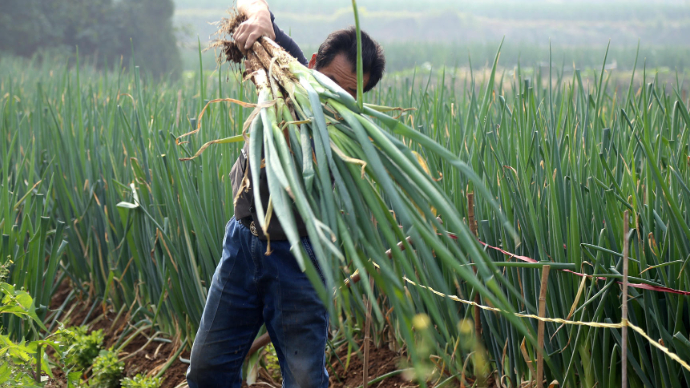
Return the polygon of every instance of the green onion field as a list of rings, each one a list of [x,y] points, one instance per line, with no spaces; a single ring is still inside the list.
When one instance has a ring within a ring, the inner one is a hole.
[[[411,386],[495,387],[557,386],[619,388],[625,367],[629,387],[688,387],[690,381],[690,122],[687,72],[646,67],[633,48],[621,70],[608,68],[607,48],[596,53],[596,64],[577,71],[577,63],[502,63],[500,53],[512,43],[491,48],[494,61],[456,67],[414,68],[388,73],[380,85],[364,98],[370,106],[405,108],[384,113],[363,109],[358,121],[343,101],[321,99],[338,113],[329,118],[346,126],[380,127],[382,135],[361,149],[347,128],[336,134],[333,157],[343,178],[336,178],[334,212],[311,205],[341,231],[326,238],[339,253],[323,256],[329,279],[322,293],[330,302],[331,324],[327,361],[333,385],[361,387],[361,376],[346,380],[348,365],[364,359],[363,338],[371,336],[371,346],[397,355],[391,371],[369,370],[371,387],[395,378]],[[45,369],[60,370],[58,330],[73,312],[67,307],[80,302],[91,317],[128,323],[109,341],[121,350],[139,333],[162,338],[175,350],[159,364],[183,363],[201,318],[208,287],[221,254],[224,226],[233,215],[233,196],[228,175],[243,143],[213,144],[195,159],[183,162],[209,141],[240,135],[253,109],[211,100],[231,98],[255,104],[259,97],[254,85],[228,64],[207,70],[209,60],[197,50],[196,65],[181,76],[154,76],[134,63],[97,69],[84,57],[59,58],[54,61],[0,57],[0,265],[4,280],[0,318],[1,333],[11,342],[38,341],[21,352],[0,341],[0,375],[23,364],[28,376],[39,358]],[[348,218],[343,192],[364,192],[351,200],[380,207]],[[351,162],[367,153],[389,155],[408,148],[416,153],[361,166]],[[251,365],[268,366],[268,347],[248,361],[247,376],[258,378]],[[649,336],[622,326],[624,303],[629,322]],[[60,290],[65,290],[60,305],[50,304]],[[20,288],[29,293],[32,303],[18,297]],[[536,316],[566,321],[543,321],[543,334]],[[358,230],[362,231],[348,239],[342,230]],[[402,251],[395,243],[413,237]],[[403,207],[412,221],[400,222]],[[93,384],[109,385],[104,376]],[[404,183],[387,187],[387,179]],[[426,188],[414,176],[426,177]],[[179,137],[200,127],[198,134]],[[164,376],[160,368],[149,375]]]

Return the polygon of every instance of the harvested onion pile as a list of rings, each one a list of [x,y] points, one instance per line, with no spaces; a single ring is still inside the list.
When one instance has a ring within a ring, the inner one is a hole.
[[[408,323],[402,334],[410,341],[410,318],[422,310],[429,314],[433,322],[440,322],[445,314],[457,315],[459,311],[432,312],[442,305],[432,294],[422,292],[411,298],[404,279],[429,286],[441,292],[453,294],[453,281],[463,280],[469,283],[496,307],[512,311],[498,285],[501,280],[496,267],[481,249],[452,203],[429,173],[425,162],[395,135],[411,139],[456,167],[470,178],[475,187],[492,206],[506,227],[510,227],[478,177],[469,167],[433,140],[384,113],[396,109],[358,103],[354,98],[330,79],[317,71],[306,68],[270,39],[263,37],[256,42],[245,58],[246,77],[256,85],[258,97],[254,112],[245,124],[245,140],[249,142],[249,162],[252,182],[259,182],[260,168],[265,168],[270,194],[268,209],[263,208],[259,189],[252,190],[260,224],[264,231],[275,216],[279,220],[292,246],[293,254],[324,300],[334,296],[343,298],[342,283],[356,271],[366,280],[372,275],[398,316]],[[302,246],[296,229],[296,211],[304,222],[325,281],[325,288]],[[220,40],[211,45],[222,49],[228,62],[239,62],[241,54],[232,40]],[[222,23],[221,32],[229,36],[242,19]],[[372,298],[374,294],[367,280],[360,291]],[[457,338],[457,328],[441,333],[446,339]],[[372,307],[380,320],[383,315],[375,302]],[[444,223],[438,222],[436,211],[443,217]],[[383,253],[391,249],[391,261]],[[470,265],[472,261],[477,268],[477,276]],[[452,280],[442,274],[454,274]]]

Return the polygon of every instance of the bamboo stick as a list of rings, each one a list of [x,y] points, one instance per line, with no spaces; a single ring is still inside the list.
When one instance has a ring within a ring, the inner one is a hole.
[[[359,273],[357,272],[351,276],[350,280],[346,279],[345,284],[349,287],[353,284],[359,282],[361,277]],[[400,241],[397,245],[400,250],[405,250],[404,242]],[[389,249],[385,252],[385,254],[389,259],[392,257],[392,251],[393,250]],[[408,236],[406,239],[407,243],[412,244],[412,239]]]
[[[538,341],[537,364],[537,388],[543,388],[544,376],[543,362],[545,322],[540,320],[538,324]],[[546,298],[548,287],[548,278],[550,270],[550,265],[544,265],[542,272],[541,285],[539,299],[539,311],[538,313],[539,317],[545,317],[546,309]]]
[[[477,230],[477,226],[475,218],[474,205],[474,195],[472,192],[467,194],[468,208],[468,223],[472,233],[476,238],[478,235]],[[474,306],[475,328],[475,332],[478,341],[481,337],[482,333],[481,316],[481,311],[478,306]],[[475,292],[474,302],[478,304],[480,303],[480,299],[479,294]],[[477,274],[477,268],[473,266],[474,273]]]
[[[41,383],[42,369],[42,364],[41,366],[42,358],[42,352],[41,345],[40,343],[37,347],[36,360],[36,368],[35,381],[40,384]]]
[[[272,342],[270,338],[269,333],[267,332],[260,336],[259,338],[255,339],[246,357],[247,358],[251,357],[256,351]]]
[[[363,383],[362,387],[365,388],[368,386],[369,380],[368,370],[369,368],[369,357],[370,335],[372,301],[367,299],[365,295],[365,302],[367,306],[367,309],[365,325],[364,348],[363,376]],[[370,286],[373,290],[374,282],[374,278],[370,276]]]
[[[629,212],[626,210],[623,217],[623,229],[624,233],[623,240],[623,284],[622,307],[622,314],[621,323],[627,324],[628,320],[628,308],[627,304],[628,296],[628,266],[629,244],[628,238],[629,232],[629,225],[628,220]],[[623,326],[621,330],[622,338],[622,343],[621,347],[622,355],[621,373],[622,381],[622,387],[627,388],[628,385],[627,380],[627,348],[628,330],[627,326]]]

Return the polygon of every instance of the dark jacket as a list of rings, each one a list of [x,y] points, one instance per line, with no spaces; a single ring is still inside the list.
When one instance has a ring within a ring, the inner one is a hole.
[[[234,209],[235,218],[239,220],[249,217],[254,221],[259,238],[266,241],[266,237],[262,232],[254,205],[254,197],[253,190],[255,186],[251,179],[251,173],[248,158],[248,144],[245,144],[230,173],[233,193],[233,198],[236,198]],[[271,14],[274,30],[276,37],[276,42],[287,51],[301,63],[306,66],[307,61],[303,53],[295,41],[281,30],[275,23],[273,14]],[[283,240],[287,239],[282,227],[275,214],[274,214],[269,225],[268,232],[271,240]],[[259,187],[263,208],[265,213],[268,206],[269,193],[265,169],[261,168]],[[307,236],[306,229],[300,216],[295,209],[295,217],[298,231],[300,236]],[[238,196],[238,192],[246,171],[249,182]]]

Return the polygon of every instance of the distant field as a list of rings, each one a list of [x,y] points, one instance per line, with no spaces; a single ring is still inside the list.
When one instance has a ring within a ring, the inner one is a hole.
[[[640,59],[652,67],[682,68],[690,63],[690,44],[686,38],[690,33],[690,4],[686,1],[626,2],[618,1],[596,2],[515,1],[503,0],[476,2],[448,0],[417,1],[359,0],[362,27],[382,43],[387,52],[390,70],[399,70],[427,63],[436,66],[469,65],[468,53],[475,64],[485,64],[490,58],[503,37],[512,49],[503,53],[503,62],[512,66],[521,58],[530,62],[549,61],[549,44],[559,48],[552,53],[555,63],[578,63],[579,67],[597,66],[609,41],[616,49],[610,58],[622,68],[632,67],[638,42],[642,46]],[[269,1],[278,25],[292,36],[307,51],[312,52],[332,30],[352,25],[350,2],[306,0],[298,2],[283,0]],[[185,47],[193,49],[185,63],[191,66],[198,66],[196,50],[198,39],[205,46],[216,29],[211,23],[222,18],[234,3],[215,0],[178,0],[175,22],[187,31],[181,39]]]
[[[489,65],[501,40],[482,43],[448,42],[442,43],[416,43],[382,42],[386,55],[388,76],[417,67],[426,72],[443,68],[466,67],[472,66],[478,68]],[[548,67],[550,55],[554,69],[572,73],[573,69],[585,71],[593,69],[600,70],[606,51],[606,42],[600,45],[554,46],[550,53],[549,47],[532,43],[518,42],[508,36],[503,47],[499,63],[500,68],[512,70],[520,63],[524,66],[538,65]],[[640,46],[637,68],[641,69],[646,66],[652,75],[656,72],[674,78],[677,69],[681,77],[690,70],[690,47],[677,45],[659,46]],[[628,71],[633,67],[637,53],[637,45],[620,46],[612,43],[608,55],[607,64],[610,69]],[[184,69],[196,71],[199,67],[198,44],[194,42],[189,44],[182,52]],[[204,70],[212,70],[216,68],[215,53],[207,51],[202,54]],[[303,52],[309,55],[317,50],[318,45],[302,45]],[[203,49],[208,41],[201,40]]]

